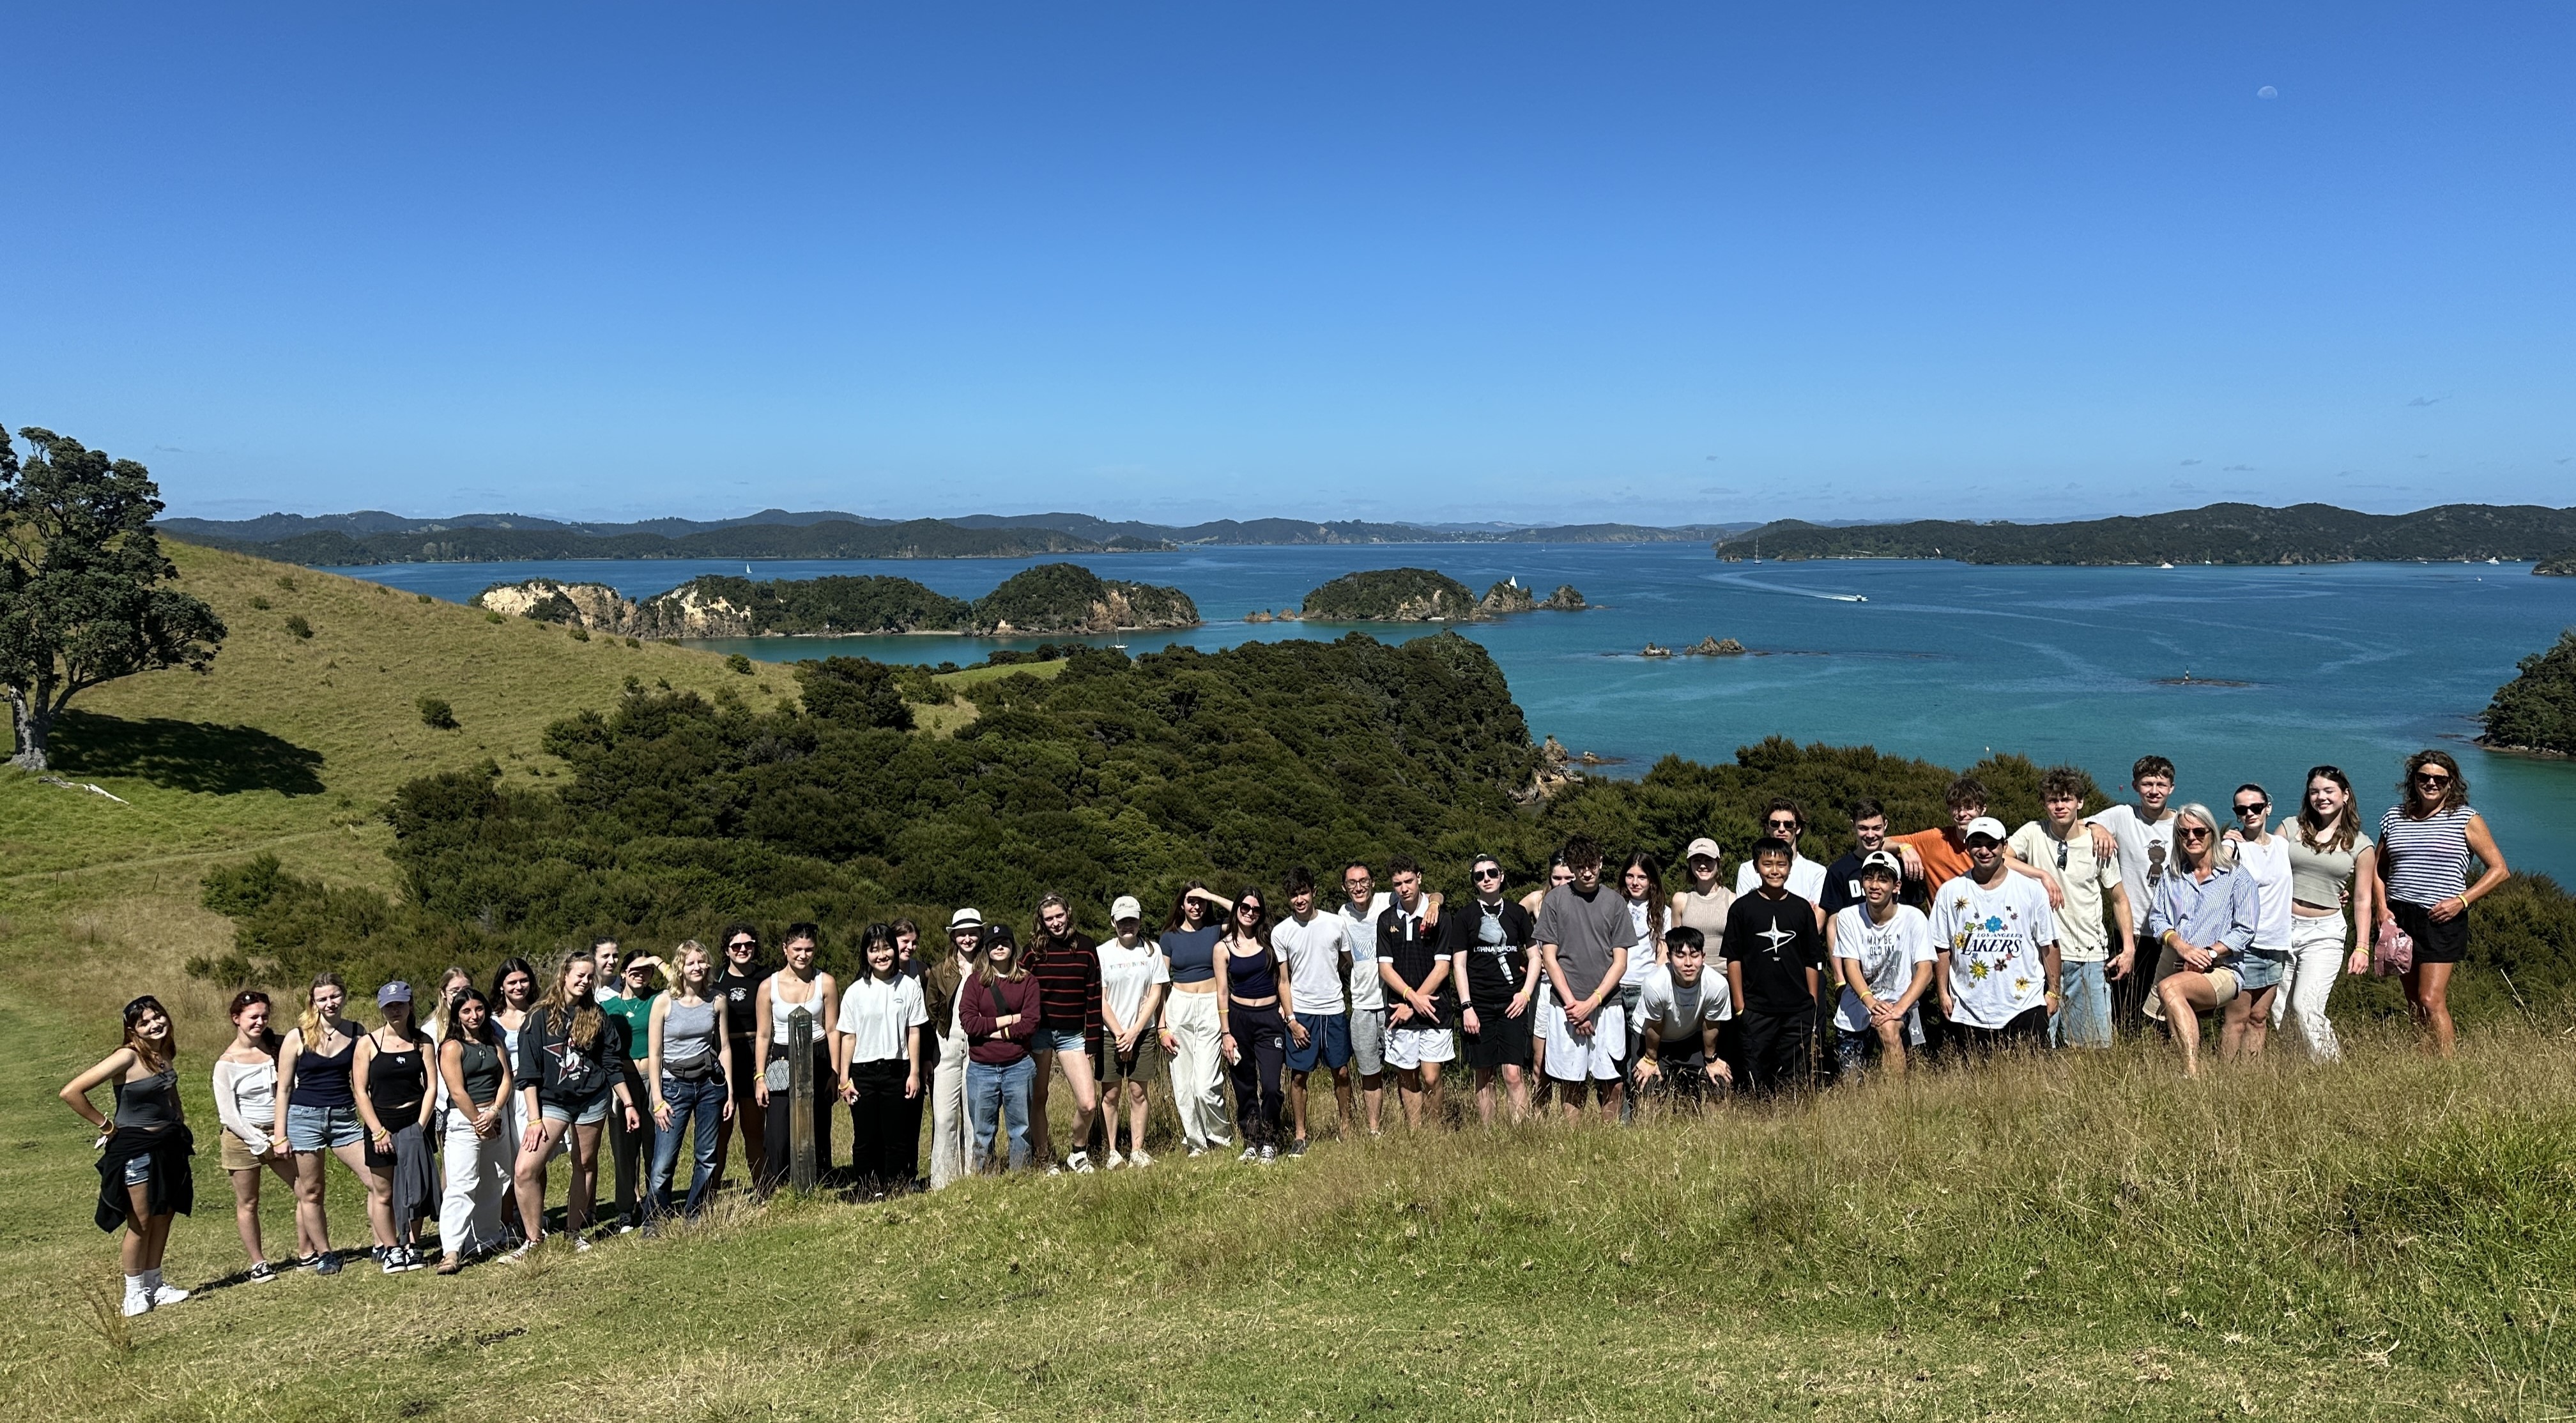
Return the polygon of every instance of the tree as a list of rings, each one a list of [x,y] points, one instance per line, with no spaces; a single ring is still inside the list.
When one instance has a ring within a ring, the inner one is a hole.
[[[805,710],[815,719],[857,729],[911,730],[915,722],[892,668],[864,659],[837,656],[795,664]]]
[[[209,606],[193,596],[157,586],[178,573],[162,552],[150,522],[164,507],[146,468],[33,426],[18,432],[34,449],[22,468],[14,444],[0,434],[0,682],[12,707],[16,746],[13,764],[35,770],[47,769],[49,732],[66,703],[83,690],[138,672],[179,667],[206,672],[227,630]]]

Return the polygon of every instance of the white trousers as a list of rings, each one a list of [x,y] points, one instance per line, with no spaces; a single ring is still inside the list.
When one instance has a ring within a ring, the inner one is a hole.
[[[2340,1060],[2339,1040],[2326,1014],[2327,1001],[2343,969],[2347,951],[2347,918],[2340,913],[2328,916],[2292,917],[2291,954],[2283,989],[2273,997],[2272,1023],[2277,1030],[2288,1017],[2296,1020],[2311,1055],[2322,1062]]]
[[[519,1138],[511,1134],[505,1123],[502,1131],[488,1138],[475,1135],[470,1111],[451,1107],[443,1145],[446,1175],[440,1214],[440,1240],[442,1252],[463,1256],[502,1244],[500,1212]]]
[[[969,1044],[962,1029],[934,1035],[939,1055],[933,1078],[932,1135],[929,1178],[932,1190],[941,1189],[976,1169],[975,1150],[966,1111],[966,1080]]]
[[[1162,1016],[1174,1033],[1176,1045],[1170,1068],[1172,1091],[1184,1139],[1191,1147],[1231,1146],[1231,1124],[1222,1090],[1224,1074],[1216,994],[1174,992],[1167,996]]]

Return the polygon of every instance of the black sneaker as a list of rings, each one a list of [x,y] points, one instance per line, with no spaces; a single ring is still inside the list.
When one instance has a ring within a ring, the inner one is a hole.
[[[325,1251],[316,1256],[312,1263],[313,1274],[327,1276],[339,1274],[343,1267],[337,1252]]]
[[[1301,1157],[1307,1152],[1309,1144],[1308,1139],[1303,1137],[1299,1137],[1292,1140],[1285,1153],[1289,1158]]]
[[[278,1278],[278,1273],[269,1262],[264,1260],[251,1264],[247,1274],[247,1283],[264,1283],[273,1281]]]

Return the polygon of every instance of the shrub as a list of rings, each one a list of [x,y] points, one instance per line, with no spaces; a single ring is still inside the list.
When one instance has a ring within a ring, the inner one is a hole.
[[[284,629],[297,639],[311,639],[314,635],[314,631],[308,620],[302,614],[292,614],[285,620]]]
[[[591,635],[585,627],[577,623],[568,625],[568,631],[572,640],[579,642],[587,642],[591,640]]]
[[[725,663],[729,671],[742,675],[752,675],[753,666],[748,656],[737,652],[727,656]]]
[[[2576,628],[2569,628],[2551,648],[2519,660],[2517,678],[2498,689],[2483,717],[2485,732],[2481,742],[2494,747],[2576,754]]]
[[[460,727],[448,700],[432,695],[425,694],[417,699],[416,705],[422,724],[434,729],[451,730]]]
[[[796,664],[794,671],[801,685],[805,709],[815,719],[856,730],[884,729],[910,731],[915,721],[894,670],[882,664],[859,658],[835,657]]]
[[[282,575],[275,579],[276,587],[288,591],[296,591],[297,583],[292,575]]]
[[[632,636],[628,636],[623,639],[625,647],[632,649],[640,649],[642,645],[641,641],[637,638]]]
[[[273,606],[268,598],[262,595],[254,595],[249,600],[249,604],[253,609],[263,611],[268,610]]]
[[[418,593],[416,596],[416,601],[421,604],[431,604],[434,600],[431,595],[424,593]]]
[[[484,616],[487,622],[497,625],[505,621],[504,615],[497,611],[491,610],[486,610]]]

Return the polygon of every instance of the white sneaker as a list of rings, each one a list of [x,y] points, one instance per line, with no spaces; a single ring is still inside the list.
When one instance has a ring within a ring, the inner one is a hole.
[[[1238,1157],[1239,1162],[1245,1164],[1256,1164],[1260,1158],[1259,1148],[1247,1144]]]
[[[1114,1149],[1108,1153],[1103,1166],[1103,1170],[1114,1170],[1126,1165],[1126,1158]]]
[[[1275,1145],[1264,1145],[1259,1150],[1258,1163],[1265,1166],[1277,1164],[1278,1154]]]
[[[1128,1157],[1128,1164],[1133,1168],[1144,1168],[1153,1164],[1153,1158],[1143,1149],[1139,1148],[1132,1151]]]
[[[1075,1151],[1068,1159],[1069,1169],[1075,1174],[1095,1174],[1095,1168],[1087,1152],[1083,1151]]]
[[[157,1308],[173,1305],[183,1301],[189,1297],[190,1291],[164,1284],[156,1286],[151,1290],[149,1307]]]
[[[589,1252],[593,1247],[586,1235],[577,1234],[572,1236],[572,1248],[577,1252]]]
[[[1207,1154],[1209,1150],[1203,1146],[1192,1144],[1187,1147],[1187,1158],[1196,1159]]]
[[[138,1317],[150,1311],[154,1306],[153,1297],[147,1292],[128,1292],[125,1297],[121,1313],[126,1317]]]
[[[1044,1174],[1050,1178],[1061,1176],[1064,1172],[1063,1166],[1059,1163],[1050,1162]]]
[[[542,1243],[542,1237],[525,1240],[503,1257],[506,1262],[513,1263],[526,1261],[536,1254]]]

